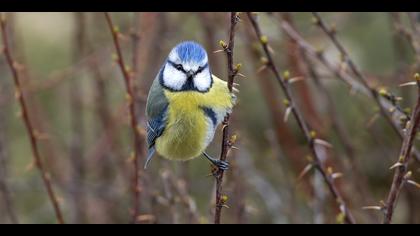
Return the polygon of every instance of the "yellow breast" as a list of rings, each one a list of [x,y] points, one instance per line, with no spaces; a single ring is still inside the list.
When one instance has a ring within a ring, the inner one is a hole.
[[[168,115],[165,129],[162,135],[156,141],[156,149],[159,154],[167,159],[182,160],[188,160],[196,157],[202,154],[213,137],[215,128],[212,122],[204,112],[203,108],[209,108],[214,111],[217,119],[217,123],[220,123],[227,112],[231,110],[233,106],[233,101],[232,96],[227,88],[226,82],[213,76],[214,83],[212,87],[208,92],[204,93],[194,91],[174,92],[165,89],[164,93],[168,101]]]
[[[205,140],[209,125],[205,114],[203,110],[200,106],[199,96],[199,92],[172,92],[166,91],[165,94],[169,100],[167,125],[163,134],[156,141],[156,149],[159,154],[168,159],[183,160],[188,160],[201,155],[205,148]]]

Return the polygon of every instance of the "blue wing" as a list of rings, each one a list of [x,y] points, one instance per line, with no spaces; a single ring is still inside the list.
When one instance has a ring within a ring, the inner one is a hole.
[[[154,147],[156,139],[161,136],[165,128],[166,114],[166,108],[159,116],[148,120],[147,125],[147,136],[148,148]]]
[[[169,104],[164,93],[163,87],[161,86],[160,81],[163,74],[161,69],[158,74],[153,83],[150,89],[146,105],[146,114],[148,118],[147,127],[147,135],[148,151],[148,155],[146,160],[145,169],[152,158],[155,152],[155,145],[156,139],[161,136],[165,129],[167,113],[167,109]]]
[[[160,137],[165,129],[166,125],[166,117],[167,109],[165,106],[165,108],[161,113],[161,114],[156,117],[149,119],[147,123],[147,136],[148,150],[148,154],[144,168],[146,169],[153,156],[155,152],[155,143],[157,138]]]

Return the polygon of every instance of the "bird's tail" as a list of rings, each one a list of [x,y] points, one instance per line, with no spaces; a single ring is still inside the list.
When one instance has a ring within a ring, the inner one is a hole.
[[[154,146],[150,147],[148,150],[148,154],[144,167],[144,169],[147,169],[147,167],[154,155],[156,150]]]

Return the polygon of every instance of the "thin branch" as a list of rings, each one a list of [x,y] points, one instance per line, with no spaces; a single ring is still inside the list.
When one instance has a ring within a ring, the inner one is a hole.
[[[300,105],[302,113],[309,125],[315,129],[320,130],[324,130],[321,119],[315,106],[314,103],[313,95],[309,88],[308,83],[297,83],[294,86],[298,96],[301,100]],[[293,40],[289,38],[284,38],[286,50],[288,65],[290,73],[296,75],[300,76],[304,76],[305,72],[302,62],[302,56],[300,52],[298,44]],[[279,13],[279,18],[287,22],[293,26],[294,22],[291,12],[285,13]]]
[[[306,63],[308,71],[309,76],[314,80],[315,85],[324,96],[328,113],[330,116],[332,128],[337,135],[337,138],[342,144],[348,160],[349,160],[350,166],[349,170],[351,177],[357,180],[356,186],[360,187],[360,197],[364,202],[368,199],[373,199],[371,194],[368,188],[368,180],[365,175],[361,173],[361,169],[357,159],[356,159],[354,147],[351,138],[347,133],[345,128],[343,124],[340,119],[339,114],[336,109],[336,105],[333,97],[328,89],[321,79],[320,76],[316,70],[315,67],[309,59],[306,54],[302,53],[302,60]]]
[[[268,46],[268,41],[267,37],[262,34],[260,27],[252,13],[247,13],[250,20],[264,51],[267,58],[267,62],[266,66],[272,71],[282,90],[286,98],[288,108],[291,109],[291,112],[297,122],[299,127],[303,133],[307,141],[313,158],[315,163],[314,164],[316,168],[322,175],[331,193],[340,206],[340,210],[344,217],[346,223],[355,223],[354,218],[350,212],[341,194],[338,190],[334,182],[334,178],[332,178],[332,173],[328,173],[328,172],[322,164],[322,162],[316,151],[316,147],[315,140],[316,140],[314,131],[311,131],[308,126],[300,112],[295,105],[295,102],[292,96],[290,89],[289,82],[282,77],[279,72],[275,64]]]
[[[7,168],[8,170],[7,165],[8,163],[6,158],[5,143],[4,137],[2,132],[5,130],[3,124],[4,118],[1,113],[0,116],[0,191],[3,197],[4,202],[4,206],[6,210],[6,214],[9,218],[11,223],[14,224],[18,224],[19,222],[14,208],[14,204],[11,195],[11,191],[8,184],[7,177]],[[4,107],[0,106],[0,109],[4,109]],[[2,92],[1,88],[0,92]]]
[[[69,88],[68,88],[70,104],[70,119],[71,131],[69,149],[72,171],[72,182],[70,188],[71,195],[73,199],[73,207],[75,211],[74,218],[77,222],[86,222],[86,216],[84,212],[86,209],[86,202],[85,185],[84,181],[86,174],[84,159],[84,154],[86,134],[86,130],[84,124],[83,97],[82,87],[79,80],[75,79],[71,79]],[[86,28],[85,27],[86,21],[84,13],[74,13],[75,29],[74,45],[77,50],[74,49],[73,58],[75,64],[78,60],[85,55]]]
[[[420,43],[417,39],[419,35],[419,32],[416,26],[416,21],[417,20],[413,19],[413,13],[407,13],[411,28],[411,30],[407,29],[403,24],[401,21],[399,13],[391,13],[391,17],[394,29],[398,34],[401,37],[406,39],[415,55],[416,65],[418,68],[420,65]]]
[[[35,165],[38,169],[41,175],[43,182],[48,194],[50,200],[53,206],[58,223],[64,224],[64,220],[59,204],[57,197],[53,189],[50,176],[45,169],[39,150],[38,144],[37,133],[32,124],[30,120],[29,113],[26,101],[22,92],[22,87],[20,81],[18,70],[18,66],[17,62],[13,58],[9,46],[7,31],[6,19],[5,15],[2,15],[0,21],[1,30],[3,42],[4,45],[3,50],[7,63],[11,70],[14,82],[15,88],[15,94],[20,106],[23,120],[28,134],[30,139],[33,157],[34,159]]]
[[[273,85],[273,81],[269,80],[271,75],[269,71],[263,70],[258,74],[259,76],[258,83],[265,100],[268,106],[277,141],[277,145],[281,148],[282,152],[289,158],[293,171],[297,176],[304,169],[307,163],[301,158],[304,154],[302,149],[299,144],[297,138],[293,135],[291,130],[284,121],[284,117],[287,117],[280,108],[283,104],[281,100],[276,97],[278,93]],[[260,51],[257,47],[248,47],[250,56],[255,66],[260,66],[262,55]],[[308,179],[303,179],[300,184],[300,186],[308,196],[313,196],[313,189]],[[247,44],[252,45],[256,37],[252,27],[246,27]],[[247,25],[251,23],[246,20]]]
[[[409,42],[412,49],[415,53],[419,54],[420,50],[420,45],[416,44],[415,37],[417,37],[413,34],[417,32],[410,14],[408,14],[410,23],[413,31],[408,30],[403,24],[401,21],[400,16],[398,13],[391,13],[394,29],[403,37]]]
[[[126,89],[130,118],[130,122],[134,138],[133,143],[134,157],[133,155],[134,169],[133,186],[134,198],[133,221],[135,223],[139,214],[140,206],[140,199],[139,176],[139,172],[140,170],[139,165],[141,149],[144,146],[143,143],[142,137],[139,132],[138,124],[136,116],[135,107],[135,94],[133,90],[133,78],[128,69],[125,63],[122,55],[122,51],[119,40],[119,33],[118,29],[113,23],[110,14],[106,12],[104,14],[113,38],[113,41],[117,55],[117,59],[116,60],[120,68],[123,75],[124,80]]]
[[[228,64],[228,88],[230,92],[232,92],[234,79],[238,72],[238,67],[234,68],[233,61],[233,54],[235,34],[235,28],[239,20],[239,15],[235,12],[231,12],[230,21],[229,42],[227,46],[225,43],[221,43],[226,53]],[[222,197],[222,185],[224,173],[223,169],[218,169],[215,174],[216,180],[216,204],[214,220],[214,224],[220,224],[221,220],[221,212],[223,207],[225,203],[225,198]],[[225,118],[223,124],[223,137],[221,150],[220,161],[226,161],[228,151],[231,149],[232,145],[229,134],[229,123],[230,115],[228,114]]]
[[[221,71],[221,64],[219,60],[217,60],[216,53],[212,53],[214,52],[218,49],[217,46],[215,38],[217,34],[216,35],[217,24],[214,23],[215,15],[211,13],[207,12],[199,12],[197,14],[204,32],[206,47],[210,52],[209,55],[209,60],[211,64],[213,73],[220,73]]]
[[[408,171],[408,163],[411,155],[410,155],[420,122],[420,75],[416,74],[417,85],[418,93],[417,98],[417,102],[412,113],[413,120],[407,122],[406,127],[406,133],[401,149],[398,162],[394,166],[396,167],[395,170],[393,181],[385,206],[384,210],[385,216],[383,223],[386,224],[391,224],[392,218],[397,202],[399,196],[402,188],[407,181],[408,181],[411,174]]]
[[[371,92],[375,89],[369,85],[363,84],[357,80],[354,79],[348,72],[341,69],[336,65],[327,60],[323,52],[317,50],[299,35],[296,30],[292,27],[288,23],[283,21],[282,23],[282,27],[287,35],[296,41],[305,53],[312,58],[317,60],[336,76],[348,85],[352,91],[357,91],[370,96],[374,93],[379,93],[377,92]],[[406,117],[409,121],[409,116],[399,108],[395,108],[396,100],[395,101],[396,96],[392,94],[388,91],[384,91],[386,92],[385,96],[379,96],[375,101],[382,111],[381,114],[385,114],[385,117],[388,122],[401,139],[402,140],[404,136],[402,132],[399,127],[399,125],[396,121],[389,117],[386,111],[394,111],[395,116],[402,117],[400,116]],[[413,149],[413,153],[417,161],[420,161],[420,155],[417,150]]]
[[[316,23],[322,30],[330,39],[334,45],[341,54],[343,59],[342,60],[348,64],[352,72],[359,80],[366,89],[368,89],[371,95],[374,100],[378,105],[381,112],[384,118],[386,118],[391,125],[394,130],[398,135],[402,136],[399,127],[392,121],[392,117],[389,116],[388,111],[382,105],[380,99],[380,93],[375,89],[370,86],[367,79],[353,61],[350,57],[348,53],[342,44],[336,36],[336,32],[332,29],[327,26],[318,13],[314,12],[313,15],[316,19]],[[394,104],[395,108],[399,110],[400,112],[404,113],[400,107],[396,104]]]

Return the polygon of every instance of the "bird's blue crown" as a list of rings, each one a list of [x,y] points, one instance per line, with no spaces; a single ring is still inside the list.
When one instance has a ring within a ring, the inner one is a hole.
[[[195,42],[191,41],[186,41],[179,44],[175,47],[178,55],[181,60],[181,61],[185,62],[189,61],[198,62],[203,61],[206,56],[206,52],[204,48],[199,44]]]

